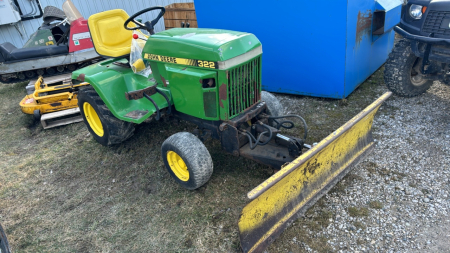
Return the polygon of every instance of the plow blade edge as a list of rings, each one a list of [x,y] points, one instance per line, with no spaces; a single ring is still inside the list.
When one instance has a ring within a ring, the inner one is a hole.
[[[244,207],[239,220],[240,240],[243,252],[261,252],[278,237],[290,223],[302,215],[321,197],[325,194],[338,182],[361,160],[375,148],[371,131],[374,116],[381,105],[392,93],[387,92],[353,118],[319,143],[292,162],[286,165],[278,172],[248,193],[248,197],[253,201]]]

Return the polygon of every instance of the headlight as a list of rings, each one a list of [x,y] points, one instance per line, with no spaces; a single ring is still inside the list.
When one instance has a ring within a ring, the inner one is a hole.
[[[411,17],[415,19],[421,19],[422,15],[422,10],[423,6],[414,4],[412,4],[410,8],[410,11],[409,12]]]

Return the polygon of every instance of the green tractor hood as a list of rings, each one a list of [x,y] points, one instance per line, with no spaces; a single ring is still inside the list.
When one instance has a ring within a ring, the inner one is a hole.
[[[262,45],[255,35],[249,33],[215,29],[180,28],[175,28],[166,31],[160,32],[149,37],[145,46],[143,52],[153,54],[171,57],[175,57],[191,59],[198,59],[212,61],[224,61],[236,57]]]

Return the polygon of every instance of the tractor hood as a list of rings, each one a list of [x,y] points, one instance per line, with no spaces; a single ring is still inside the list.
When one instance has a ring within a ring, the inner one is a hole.
[[[236,57],[261,46],[260,42],[255,35],[248,33],[225,30],[213,29],[181,28],[176,28],[158,33],[150,36],[144,48],[143,53],[155,54],[165,56],[192,59],[198,59],[212,61],[224,61]]]

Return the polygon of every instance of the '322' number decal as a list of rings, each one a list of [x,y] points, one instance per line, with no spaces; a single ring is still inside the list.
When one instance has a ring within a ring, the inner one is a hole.
[[[215,62],[211,62],[207,61],[198,60],[198,67],[210,68],[214,69],[216,68],[216,64]]]

